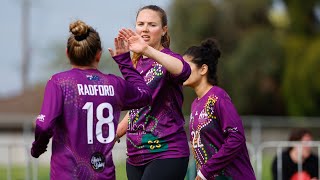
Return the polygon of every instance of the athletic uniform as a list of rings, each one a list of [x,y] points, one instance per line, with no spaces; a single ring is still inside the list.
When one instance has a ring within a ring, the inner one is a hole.
[[[254,180],[255,178],[254,172],[250,162],[242,122],[228,94],[222,89],[217,86],[213,86],[201,99],[195,99],[192,104],[190,119],[190,140],[192,147],[192,151],[194,155],[196,162],[198,174],[203,179],[209,180],[218,179],[223,179]]]
[[[151,102],[151,96],[150,89],[145,83],[143,79],[133,67],[131,61],[125,57],[130,57],[130,52],[115,57],[115,58],[126,81],[120,77],[109,74],[104,74],[96,69],[81,70],[76,68],[53,75],[51,79],[47,82],[41,111],[36,121],[35,140],[32,145],[31,153],[33,157],[38,157],[45,152],[50,138],[52,137],[52,149],[50,179],[55,179],[59,180],[64,179],[98,179],[115,180],[115,168],[112,159],[111,151],[114,144],[115,133],[117,128],[120,114],[121,111],[140,107],[147,105]]]
[[[173,52],[170,49],[166,48],[160,51],[179,59],[183,64],[183,69],[181,73],[175,76],[171,74],[160,64],[150,58],[142,58],[138,61],[136,69],[140,72],[148,86],[151,88],[153,101],[150,105],[139,109],[134,109],[129,112],[129,119],[127,133],[127,153],[128,157],[127,161],[127,165],[132,166],[144,166],[154,160],[173,158],[185,158],[183,165],[184,164],[188,165],[188,159],[190,154],[187,137],[184,128],[185,121],[182,112],[183,95],[182,90],[182,84],[189,76],[191,72],[190,66],[183,60],[182,56]],[[167,173],[162,173],[161,169],[157,168],[158,174],[153,174],[152,180],[153,179]],[[173,169],[180,167],[174,167]]]

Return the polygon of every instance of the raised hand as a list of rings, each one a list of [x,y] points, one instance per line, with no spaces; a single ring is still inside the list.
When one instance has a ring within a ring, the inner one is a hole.
[[[117,55],[125,53],[129,51],[128,43],[126,42],[125,42],[124,38],[120,37],[116,37],[118,38],[114,38],[114,40],[115,52],[112,48],[108,48],[110,55],[113,57]]]
[[[148,45],[143,39],[141,36],[129,29],[121,29],[119,32],[119,36],[127,41],[129,46],[129,50],[135,52],[135,53],[139,53],[143,54],[143,52],[147,49]]]

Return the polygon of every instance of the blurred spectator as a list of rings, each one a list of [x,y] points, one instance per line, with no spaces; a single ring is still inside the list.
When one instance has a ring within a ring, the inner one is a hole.
[[[299,162],[298,146],[290,147],[282,152],[282,168],[281,166],[282,174],[282,180],[310,180],[310,179],[314,180],[318,179],[318,157],[312,153],[310,146],[303,145],[302,148],[302,152],[300,152],[302,155],[302,172],[298,172],[298,160]],[[302,129],[296,129],[291,132],[289,139],[289,141],[295,141],[308,142],[312,141],[312,134],[309,130],[301,128]],[[272,175],[274,180],[278,180],[277,161],[277,157],[275,157],[272,164]]]

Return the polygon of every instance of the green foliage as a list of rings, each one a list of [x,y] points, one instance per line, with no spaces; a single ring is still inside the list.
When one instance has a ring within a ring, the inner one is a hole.
[[[297,115],[301,116],[305,115],[312,116],[316,116],[320,115],[318,109],[320,106],[320,82],[318,78],[320,77],[320,73],[319,69],[320,65],[320,38],[314,39],[308,39],[302,36],[289,36],[286,40],[286,45],[285,43],[287,57],[286,60],[283,88],[283,93],[286,99],[288,110],[290,115]]]
[[[289,31],[294,33],[297,34],[302,34],[306,36],[312,36],[318,32],[320,31],[316,29],[317,23],[316,16],[314,12],[314,8],[315,8],[317,1],[319,4],[319,0],[310,0],[306,1],[296,0],[283,0],[287,5],[288,12],[290,17],[290,21],[291,23]]]
[[[189,46],[196,44],[209,37],[214,37],[221,43],[222,55],[218,69],[220,85],[228,91],[240,113],[241,114],[272,115],[319,115],[318,109],[320,105],[320,92],[318,80],[320,63],[319,46],[319,22],[314,12],[316,4],[319,0],[302,1],[296,0],[284,0],[287,11],[282,13],[286,15],[287,21],[286,28],[270,23],[270,12],[273,0],[245,0],[241,1],[233,0],[226,1],[214,0],[175,0],[171,8],[171,24],[170,29],[175,47],[174,48],[183,53]],[[184,92],[185,96],[184,111],[187,115],[190,111],[185,107],[190,106],[195,94],[189,89]]]
[[[174,43],[173,45],[180,51],[185,50],[190,44],[198,42],[198,39],[202,39],[210,35],[214,26],[213,19],[214,21],[214,15],[209,14],[208,12],[215,12],[216,10],[210,2],[209,0],[203,0],[199,2],[194,0],[176,0],[171,7],[172,14],[170,14],[171,20],[170,29],[174,29],[174,31],[170,31],[172,37],[174,37],[173,41]]]
[[[271,31],[263,29],[253,29],[249,36],[246,36],[241,42],[233,54],[229,58],[227,63],[224,68],[228,69],[223,76],[229,77],[228,82],[225,86],[229,89],[230,94],[239,110],[243,114],[279,115],[284,113],[284,108],[282,102],[280,89],[283,65],[283,58],[284,56],[282,48],[277,40],[273,35]]]

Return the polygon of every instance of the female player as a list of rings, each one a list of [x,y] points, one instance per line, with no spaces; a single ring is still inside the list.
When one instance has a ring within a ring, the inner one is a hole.
[[[115,180],[115,168],[112,159],[111,151],[114,144],[114,140],[121,110],[143,107],[151,102],[151,95],[149,87],[146,85],[143,79],[133,66],[131,61],[121,56],[129,54],[128,47],[125,47],[120,38],[115,39],[116,52],[114,54],[114,58],[118,64],[123,75],[126,80],[111,74],[104,74],[97,69],[100,59],[102,51],[100,38],[98,32],[80,20],[70,24],[70,34],[67,45],[67,54],[73,69],[63,72],[57,73],[51,77],[46,86],[42,108],[40,114],[37,118],[35,132],[35,140],[32,145],[31,155],[36,158],[46,151],[49,140],[52,136],[52,151],[50,175],[50,179],[54,180],[71,179],[100,179]]]
[[[117,133],[120,138],[127,132],[127,176],[129,180],[164,180],[183,180],[187,171],[189,156],[190,156],[187,138],[184,128],[185,121],[182,112],[183,93],[182,92],[182,83],[190,76],[190,66],[183,60],[182,56],[170,50],[169,47],[170,42],[168,33],[167,18],[165,11],[158,6],[151,5],[143,7],[139,10],[136,18],[136,31],[125,29],[120,30],[119,36],[126,40],[129,45],[129,49],[134,52],[132,60],[140,74],[144,77],[145,81],[152,91],[152,103],[148,106],[138,109],[131,110],[129,114],[120,124]]]
[[[184,83],[184,85],[193,88],[198,97],[192,103],[189,127],[190,131],[190,140],[198,171],[196,180],[232,179],[245,180],[251,180],[255,179],[254,172],[250,162],[242,122],[228,94],[221,88],[217,84],[217,70],[218,60],[220,56],[220,51],[217,46],[216,42],[212,39],[208,39],[199,46],[192,46],[185,52],[183,57],[190,65],[192,72],[190,76]]]

